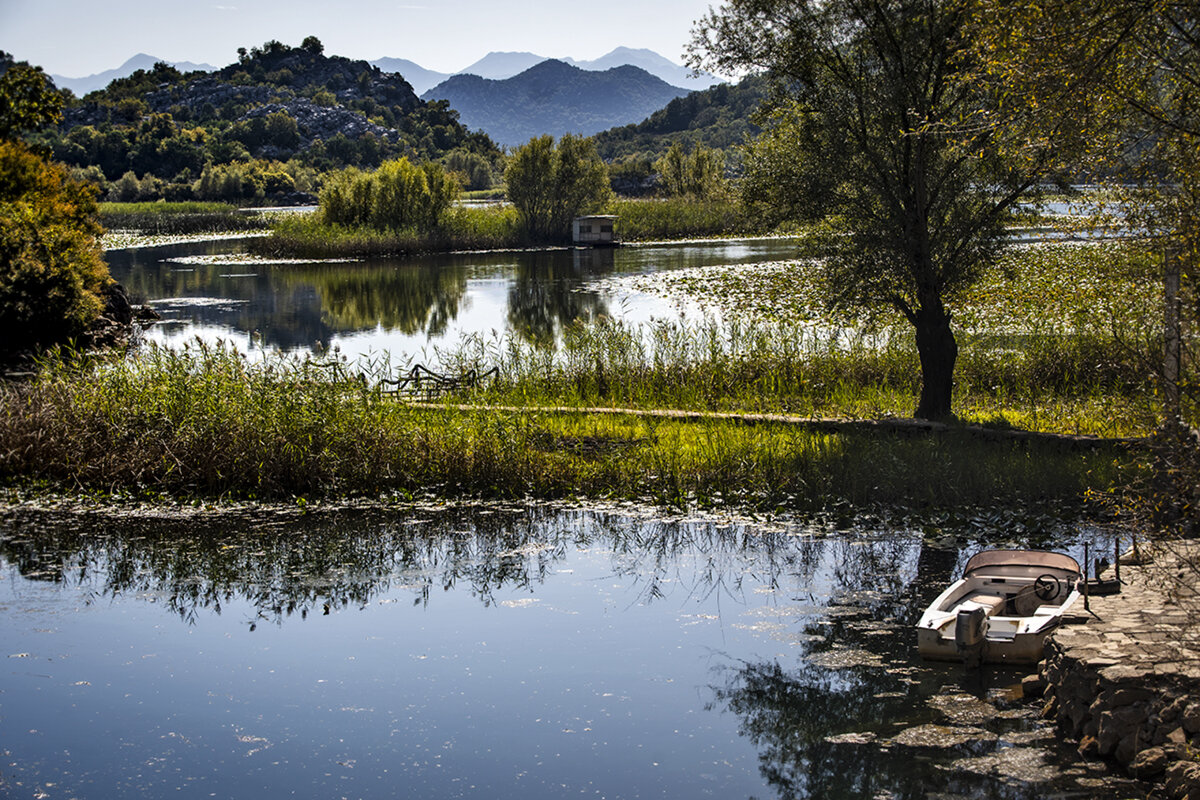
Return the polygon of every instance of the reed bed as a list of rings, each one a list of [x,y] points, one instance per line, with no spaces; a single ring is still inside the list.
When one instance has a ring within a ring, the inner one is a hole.
[[[100,222],[108,230],[134,230],[157,235],[183,235],[201,233],[262,230],[268,226],[260,214],[243,213],[230,204],[211,202],[140,202],[136,203],[100,203]]]
[[[862,508],[939,509],[998,504],[1073,505],[1088,491],[1106,489],[1119,456],[1111,452],[1070,452],[1051,444],[985,442],[957,432],[935,437],[822,433],[799,426],[710,419],[693,422],[582,414],[411,407],[380,391],[386,364],[363,373],[340,361],[271,356],[255,361],[229,347],[196,343],[175,351],[151,345],[135,359],[95,359],[59,353],[46,358],[33,382],[0,387],[0,478],[7,482],[122,495],[268,499],[400,496],[512,498],[625,498],[679,505],[702,504],[815,510],[849,503]],[[664,386],[683,372],[664,361],[651,385]],[[710,387],[726,381],[714,367]],[[510,362],[507,392],[516,390]]]
[[[890,334],[765,323],[661,321],[644,327],[604,318],[597,324],[568,328],[559,349],[533,345],[517,337],[472,337],[437,355],[441,369],[455,374],[497,368],[499,375],[476,395],[477,401],[500,405],[568,405],[791,413],[809,417],[870,418],[911,415],[919,389],[920,371],[915,345],[909,332]],[[1065,337],[1049,334],[1021,339],[966,337],[958,360],[955,405],[962,420],[1041,431],[1114,437],[1144,434],[1157,424],[1152,380],[1139,353],[1119,351],[1087,335]]]
[[[331,258],[361,258],[402,255],[427,252],[509,249],[527,245],[518,226],[515,208],[498,206],[454,207],[447,212],[441,225],[436,230],[420,231],[414,229],[382,230],[364,226],[348,226],[326,222],[319,214],[283,217],[273,223],[271,236],[250,243],[250,251],[262,255],[320,259]]]
[[[770,232],[768,228],[748,215],[743,205],[732,200],[704,200],[681,198],[658,199],[618,200],[610,204],[609,213],[617,215],[616,231],[620,239],[627,241],[647,241],[671,239],[752,235]]]

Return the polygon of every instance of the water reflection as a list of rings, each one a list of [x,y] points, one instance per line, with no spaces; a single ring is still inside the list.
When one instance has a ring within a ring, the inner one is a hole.
[[[565,793],[652,797],[913,798],[931,795],[1018,799],[1053,794],[1065,778],[1024,742],[1044,735],[1032,709],[996,699],[1016,676],[993,670],[972,678],[959,668],[921,663],[912,650],[911,624],[966,553],[935,548],[907,531],[836,533],[802,524],[757,525],[518,507],[182,519],[92,518],[47,512],[0,516],[0,638],[33,670],[12,672],[0,699],[9,775],[27,784],[64,774],[69,792],[250,797],[296,794],[391,797],[397,787],[422,796],[561,797]],[[911,733],[936,723],[959,739],[935,747]],[[72,736],[111,725],[116,733],[84,748]],[[974,761],[1022,759],[1019,777]]]
[[[215,335],[239,341],[253,335],[265,345],[289,351],[337,346],[352,357],[387,350],[399,359],[432,345],[457,342],[462,335],[510,332],[532,342],[554,342],[566,326],[610,314],[613,299],[588,288],[590,280],[612,273],[638,273],[697,266],[776,259],[791,256],[795,246],[781,241],[734,242],[612,249],[571,249],[530,252],[461,253],[342,263],[281,264],[239,263],[212,259],[246,252],[245,241],[211,242],[107,252],[110,270],[138,302],[151,302],[167,320],[150,338],[168,342]],[[648,312],[666,316],[673,310],[651,300]]]

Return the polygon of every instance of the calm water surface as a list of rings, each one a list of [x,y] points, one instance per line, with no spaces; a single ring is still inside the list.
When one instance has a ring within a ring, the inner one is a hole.
[[[795,244],[787,240],[750,240],[619,248],[434,255],[414,258],[281,265],[214,263],[212,257],[244,251],[245,245],[227,241],[115,251],[106,255],[113,276],[128,288],[136,302],[150,302],[166,319],[149,332],[152,339],[173,344],[198,336],[208,340],[223,339],[251,349],[251,335],[263,345],[289,351],[336,347],[350,358],[389,351],[395,361],[429,352],[433,346],[457,344],[464,335],[510,333],[529,340],[550,341],[572,322],[589,322],[604,314],[636,322],[676,316],[680,311],[667,302],[649,297],[623,297],[597,290],[589,284],[607,275],[636,274],[691,267],[752,263],[795,257]]]
[[[699,798],[1119,797],[1091,767],[1052,768],[1053,734],[1011,690],[1020,673],[924,664],[914,654],[911,624],[973,547],[936,549],[906,530],[815,535],[803,525],[768,527],[544,509],[479,509],[358,513],[305,519],[250,517],[211,522],[80,518],[46,512],[0,516],[0,797]]]

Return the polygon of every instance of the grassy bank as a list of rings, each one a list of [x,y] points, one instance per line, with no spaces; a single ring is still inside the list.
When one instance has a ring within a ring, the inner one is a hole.
[[[239,212],[234,205],[216,202],[149,202],[117,203],[108,202],[100,204],[100,222],[107,230],[135,230],[151,234],[184,234],[260,230],[267,226],[260,215]]]
[[[459,206],[452,208],[437,230],[421,231],[413,229],[383,230],[366,226],[353,227],[327,223],[320,214],[282,217],[273,222],[271,236],[251,244],[252,251],[262,255],[304,258],[359,258],[429,252],[524,248],[545,244],[526,237],[519,224],[513,206],[497,204],[482,206]],[[638,241],[748,235],[768,232],[746,218],[739,204],[725,201],[625,200],[615,202],[606,212],[618,215],[617,236],[626,241]]]
[[[1114,452],[1067,451],[1050,444],[984,442],[964,433],[927,437],[823,433],[784,424],[746,425],[724,419],[689,422],[632,417],[411,408],[372,388],[378,374],[359,381],[341,366],[277,357],[254,363],[229,349],[197,345],[178,352],[152,347],[137,359],[105,361],[49,360],[33,383],[0,387],[0,478],[9,483],[37,484],[62,490],[273,499],[378,495],[517,498],[624,498],[670,503],[733,503],[759,508],[819,509],[836,507],[930,509],[999,504],[1076,504],[1087,489],[1106,489],[1114,466]],[[678,376],[675,365],[662,363],[662,377]],[[521,378],[510,374],[507,385],[515,389]]]
[[[475,207],[457,206],[448,212],[442,226],[436,230],[423,232],[412,229],[381,230],[365,226],[352,227],[325,222],[320,214],[287,216],[273,222],[271,235],[250,244],[250,251],[262,255],[304,258],[359,258],[401,255],[422,252],[460,251],[515,248],[527,245],[518,228],[515,210],[511,206],[497,206]]]

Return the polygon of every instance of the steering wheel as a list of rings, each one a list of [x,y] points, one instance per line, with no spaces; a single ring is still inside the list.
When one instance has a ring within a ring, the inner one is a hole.
[[[1058,597],[1061,591],[1061,585],[1059,579],[1052,574],[1047,573],[1037,577],[1033,585],[1034,589],[1034,593],[1041,601],[1051,601]]]

